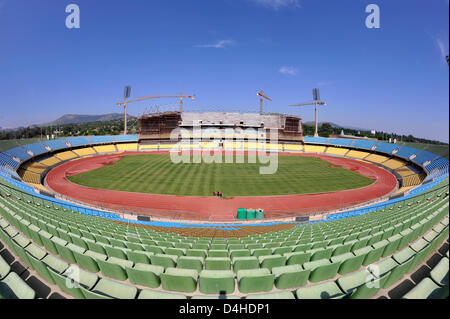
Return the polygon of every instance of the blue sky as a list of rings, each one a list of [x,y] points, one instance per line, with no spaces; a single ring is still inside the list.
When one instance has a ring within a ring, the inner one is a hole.
[[[311,100],[313,87],[320,87],[322,98],[329,104],[319,112],[320,120],[342,124],[413,135],[448,142],[449,107],[448,66],[443,56],[448,53],[449,37],[448,0],[383,0],[173,0],[0,0],[0,127],[12,127],[46,122],[67,113],[86,114],[100,114],[121,111],[114,103],[122,97],[124,85],[132,85],[132,96],[185,93],[197,95],[196,101],[186,101],[187,109],[258,111],[257,90],[263,89],[274,101],[266,104],[266,111],[288,113],[302,116],[307,121],[314,117],[312,108],[294,109],[287,105]],[[67,29],[65,7],[71,3],[79,4],[81,12],[81,29]],[[165,99],[138,103],[130,107],[130,113],[137,115],[158,104],[163,108],[174,108],[178,101]],[[381,11],[381,29],[366,29],[366,6],[372,3],[378,4]]]

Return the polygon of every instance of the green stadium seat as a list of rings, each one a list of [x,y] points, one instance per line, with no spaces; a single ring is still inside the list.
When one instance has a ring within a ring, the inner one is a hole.
[[[97,275],[83,270],[75,265],[71,265],[63,274],[58,273],[50,268],[49,271],[53,279],[61,290],[78,299],[86,299],[80,288],[82,285],[85,289],[89,290],[93,288],[99,279]]]
[[[207,254],[208,254],[206,249],[190,249],[186,251],[186,256],[197,257],[202,257],[204,260],[207,256]]]
[[[157,291],[156,291],[144,289],[139,293],[139,295],[137,299],[187,299],[186,295]]]
[[[245,297],[247,298],[244,299],[269,299],[273,300],[280,299],[295,299],[295,297],[292,292],[286,291],[282,292],[278,292],[265,294],[251,294]]]
[[[365,257],[366,256],[362,255],[356,256],[351,253],[346,253],[341,255],[335,256],[331,258],[332,263],[336,263],[340,262],[341,263],[339,268],[338,273],[342,275],[358,270],[361,267]]]
[[[207,257],[205,261],[205,269],[208,270],[230,270],[231,268],[231,259],[227,257]]]
[[[237,257],[247,257],[251,256],[250,250],[246,249],[239,249],[237,250],[230,250],[230,258],[233,259]]]
[[[449,287],[449,258],[445,257],[441,259],[441,260],[432,270],[430,274],[430,278],[438,285],[442,287],[445,286]]]
[[[105,261],[108,257],[106,255],[102,255],[92,251],[88,251],[84,253],[73,252],[76,262],[80,267],[88,270],[94,273],[99,272],[100,270],[97,260],[98,259]]]
[[[402,297],[405,299],[443,299],[448,298],[449,292],[448,286],[446,287],[441,287],[434,282],[429,278],[425,278],[409,292]]]
[[[267,256],[272,255],[272,249],[266,248],[257,248],[259,249],[255,249],[251,250],[251,255],[256,257],[259,258],[261,256]]]
[[[208,257],[219,257],[217,258],[224,257],[228,257],[229,255],[229,254],[228,250],[209,250],[208,253]]]
[[[198,271],[190,269],[170,268],[166,268],[166,272],[160,275],[163,289],[165,290],[172,291],[188,293],[192,293],[196,291],[197,282],[198,276]]]
[[[203,269],[204,258],[200,257],[192,256],[182,256],[178,258],[177,263],[177,268],[189,269],[193,269],[199,272]]]
[[[150,264],[151,262],[150,258],[154,255],[153,253],[149,252],[144,252],[146,251],[141,252],[133,251],[128,251],[127,254],[127,259],[134,262],[135,263]]]
[[[11,269],[11,268],[5,260],[0,256],[0,280],[1,280],[7,276],[10,273]]]
[[[136,263],[133,267],[125,267],[127,274],[129,279],[132,284],[140,285],[152,288],[157,288],[161,285],[160,277],[164,270],[163,266],[158,266],[140,263]]]
[[[338,279],[337,282],[339,286],[342,290],[346,292],[346,294],[350,295],[358,288],[367,283],[369,283],[373,282],[377,278],[372,275],[368,270],[365,269],[360,271],[351,273],[344,276]]]
[[[161,254],[156,254],[150,257],[151,263],[153,265],[162,266],[164,269],[176,267],[176,263],[178,258],[178,256],[169,255]]]
[[[294,265],[283,266],[279,267],[272,267],[272,273],[275,277],[275,284],[276,288],[281,290],[283,289],[287,289],[304,286],[306,285],[311,271],[309,270],[305,270],[299,265],[294,264]]]
[[[105,261],[97,260],[98,265],[102,274],[108,277],[113,278],[119,280],[127,280],[128,276],[125,270],[126,267],[132,267],[134,262],[114,257],[110,257]]]
[[[114,281],[109,279],[101,278],[91,291],[82,286],[80,288],[86,299],[135,299],[138,292],[136,287]]]
[[[271,271],[273,267],[278,267],[285,266],[286,264],[286,258],[285,256],[277,255],[272,255],[268,256],[263,256],[259,257],[259,259],[260,267],[269,269]]]
[[[232,259],[234,272],[236,273],[241,270],[255,269],[259,269],[259,262],[257,258],[253,256],[251,257],[236,257]]]
[[[317,284],[317,285],[300,288],[296,291],[297,298],[300,299],[341,299],[347,295],[339,288],[339,287],[336,283],[332,281],[328,281],[321,284]]]
[[[185,256],[187,251],[186,249],[178,248],[166,248],[165,253],[166,254],[171,255],[175,255],[179,257],[181,256]]]
[[[0,280],[0,294],[6,299],[34,299],[37,297],[35,291],[26,284],[26,282],[21,279],[15,272],[10,272],[6,277]]]
[[[249,269],[245,270],[239,270],[237,273],[237,278],[239,290],[242,293],[267,292],[272,290],[274,283],[274,275],[270,273],[269,269]]]
[[[294,252],[290,253],[286,253],[285,256],[287,259],[287,265],[292,265],[296,264],[298,265],[302,265],[307,262],[309,262],[311,257],[311,253],[309,252]]]
[[[204,270],[200,273],[199,280],[199,289],[201,293],[206,294],[232,294],[235,290],[235,286],[234,273],[229,270]]]

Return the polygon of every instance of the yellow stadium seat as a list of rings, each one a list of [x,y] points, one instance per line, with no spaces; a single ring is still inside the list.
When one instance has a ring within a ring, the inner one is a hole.
[[[360,151],[356,151],[352,150],[345,156],[349,157],[358,158],[358,159],[362,159],[366,158],[369,154],[370,153]]]
[[[137,151],[138,145],[137,143],[127,143],[123,144],[118,144],[116,145],[119,152],[130,151]]]
[[[117,152],[117,148],[116,150],[115,145],[103,145],[101,146],[95,146],[94,148],[96,152],[100,154],[103,153],[113,153]]]
[[[372,154],[365,158],[365,160],[370,161],[376,163],[383,163],[390,159],[389,158],[384,156],[375,154]]]
[[[305,145],[305,152],[308,153],[324,153],[326,147],[322,146],[310,145]]]
[[[394,170],[395,170],[405,165],[407,163],[403,161],[398,159],[391,159],[383,163],[383,165]]]
[[[95,150],[93,148],[89,147],[88,148],[84,148],[76,150],[74,150],[75,153],[80,156],[83,156],[96,154]]]
[[[326,154],[340,155],[343,156],[349,151],[348,149],[344,148],[328,147],[326,151]]]
[[[303,147],[303,145],[299,145],[285,144],[284,147],[285,151],[295,151],[300,152],[304,150]]]
[[[57,158],[63,161],[69,160],[77,157],[78,156],[74,153],[70,151],[65,151],[67,152],[62,152],[55,155]]]
[[[59,160],[59,159],[55,157],[50,157],[52,158],[49,158],[38,163],[51,167],[49,166],[51,166],[55,165],[61,162],[61,160]]]

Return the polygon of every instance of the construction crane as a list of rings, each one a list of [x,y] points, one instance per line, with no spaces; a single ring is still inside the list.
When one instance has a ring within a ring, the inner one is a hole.
[[[128,134],[127,133],[127,104],[151,99],[164,98],[179,98],[180,100],[180,112],[184,111],[183,110],[183,100],[184,98],[188,98],[195,99],[195,96],[187,95],[183,95],[183,93],[180,93],[180,95],[172,95],[174,96],[165,95],[147,96],[139,97],[135,99],[131,100],[127,100],[125,97],[123,102],[117,102],[116,105],[125,107],[124,108],[124,135]]]
[[[264,94],[262,89],[261,91],[257,92],[257,95],[260,96],[260,115],[263,115],[263,104],[264,98],[270,101],[271,101],[273,100],[265,95]]]
[[[315,105],[315,132],[314,137],[318,137],[318,105],[326,106],[327,105],[326,102],[320,101],[320,94],[318,89],[315,89],[313,90],[314,102],[309,102],[297,104],[289,105],[295,107],[306,106]]]

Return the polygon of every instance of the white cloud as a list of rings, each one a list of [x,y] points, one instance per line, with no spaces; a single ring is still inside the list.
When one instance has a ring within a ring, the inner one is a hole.
[[[222,49],[236,44],[235,41],[231,40],[220,40],[215,43],[211,44],[197,45],[194,47],[201,48],[209,48]]]
[[[281,74],[290,75],[297,75],[299,70],[293,67],[284,66],[280,68],[279,71]]]
[[[440,51],[442,57],[445,59],[448,54],[449,49],[448,48],[448,44],[446,45],[440,38],[436,39],[436,43]]]
[[[300,1],[298,0],[249,0],[259,5],[277,10],[278,10],[285,7],[291,7],[300,8]]]

